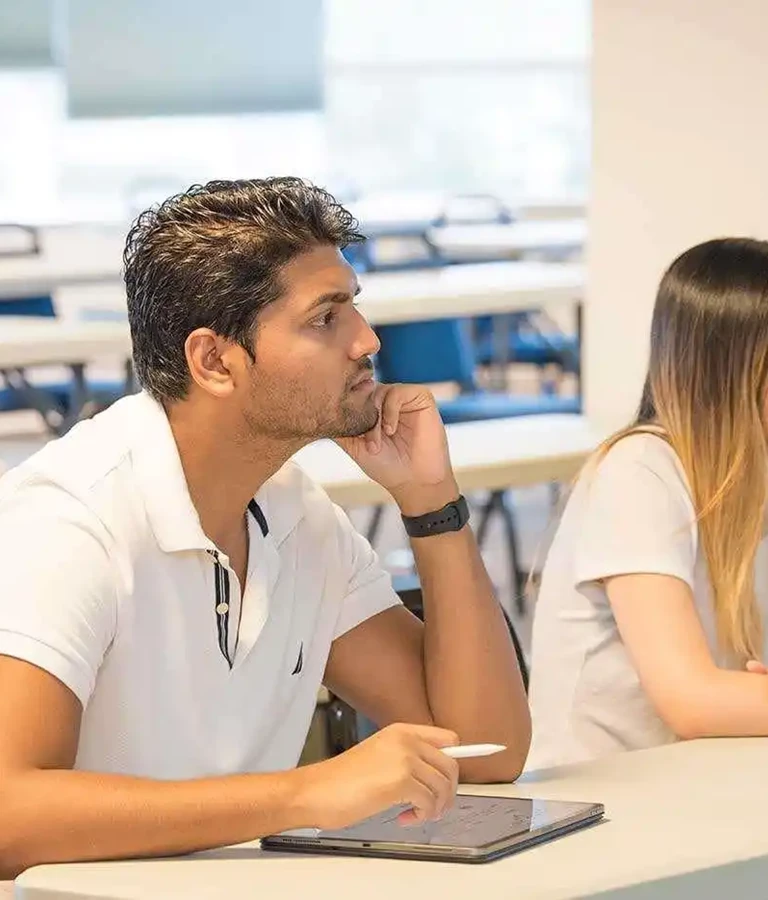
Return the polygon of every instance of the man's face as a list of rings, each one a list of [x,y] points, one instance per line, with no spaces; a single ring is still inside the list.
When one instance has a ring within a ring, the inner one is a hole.
[[[267,434],[278,439],[307,441],[325,437],[357,436],[370,430],[378,421],[378,412],[372,398],[374,385],[371,358],[379,349],[378,339],[353,302],[359,289],[355,272],[335,247],[322,245],[298,256],[283,268],[280,275],[284,296],[265,308],[259,316],[254,339],[255,362],[252,369],[248,396],[244,400],[244,415],[250,433]]]

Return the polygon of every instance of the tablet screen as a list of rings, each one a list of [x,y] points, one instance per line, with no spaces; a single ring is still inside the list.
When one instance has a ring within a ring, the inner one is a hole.
[[[516,835],[523,835],[553,826],[594,809],[594,804],[496,797],[458,795],[452,808],[440,821],[418,826],[402,826],[396,821],[401,808],[393,809],[345,829],[319,832],[318,839],[393,842],[416,845],[430,844],[454,847],[479,848]]]

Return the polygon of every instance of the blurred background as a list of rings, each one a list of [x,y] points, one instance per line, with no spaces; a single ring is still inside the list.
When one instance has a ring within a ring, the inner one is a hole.
[[[637,404],[646,366],[649,322],[660,274],[676,255],[698,241],[727,234],[767,237],[768,187],[764,0],[725,5],[715,0],[475,0],[470,4],[453,0],[280,0],[0,0],[0,465],[11,466],[126,392],[134,391],[120,255],[128,225],[137,212],[193,184],[212,180],[298,174],[329,189],[356,214],[370,241],[347,252],[362,282],[361,308],[383,339],[377,363],[382,380],[427,382],[435,391],[482,551],[525,664],[537,576],[563,491],[602,436],[627,422]],[[419,611],[418,580],[397,511],[343,458],[318,442],[300,460],[370,539],[408,602]],[[353,740],[349,717],[341,714],[331,747]]]
[[[455,438],[454,460],[466,469],[475,527],[499,595],[525,655],[531,621],[526,596],[535,586],[536,553],[558,502],[555,482],[573,473],[595,441],[581,413],[581,307],[590,157],[590,8],[586,0],[419,0],[391,0],[379,4],[349,0],[43,0],[1,0],[0,16],[0,460],[9,467],[137,385],[132,382],[120,252],[129,223],[141,210],[197,182],[294,174],[324,185],[354,212],[370,242],[347,256],[361,274],[363,310],[379,330],[385,349],[378,360],[381,380],[429,382]],[[420,613],[420,593],[413,560],[398,514],[323,448],[302,461],[370,539],[412,608]],[[307,753],[313,758],[350,744],[365,726],[327,697]]]
[[[40,224],[125,221],[140,207],[192,183],[256,173],[300,174],[324,184],[346,201],[370,196],[385,207],[429,208],[454,193],[489,193],[509,203],[584,204],[589,170],[589,7],[586,0],[476,0],[470,6],[458,0],[390,0],[385,5],[343,0],[226,0],[217,4],[191,0],[6,0],[0,6],[0,219]]]

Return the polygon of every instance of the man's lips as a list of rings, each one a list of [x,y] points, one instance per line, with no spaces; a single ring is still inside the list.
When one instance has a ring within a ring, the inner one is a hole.
[[[367,388],[372,388],[374,384],[373,373],[366,373],[366,375],[359,379],[352,385],[351,390],[359,390]]]

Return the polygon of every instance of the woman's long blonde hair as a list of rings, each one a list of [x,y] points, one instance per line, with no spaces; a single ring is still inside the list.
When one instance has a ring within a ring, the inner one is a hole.
[[[733,238],[708,241],[685,252],[674,261],[661,280],[652,320],[650,363],[639,410],[634,424],[609,438],[598,450],[595,458],[598,462],[619,440],[637,431],[659,430],[679,457],[691,492],[714,605],[718,640],[722,650],[735,661],[762,657],[763,625],[755,597],[754,570],[757,547],[762,538],[768,487],[768,458],[765,423],[768,364],[768,242]]]

